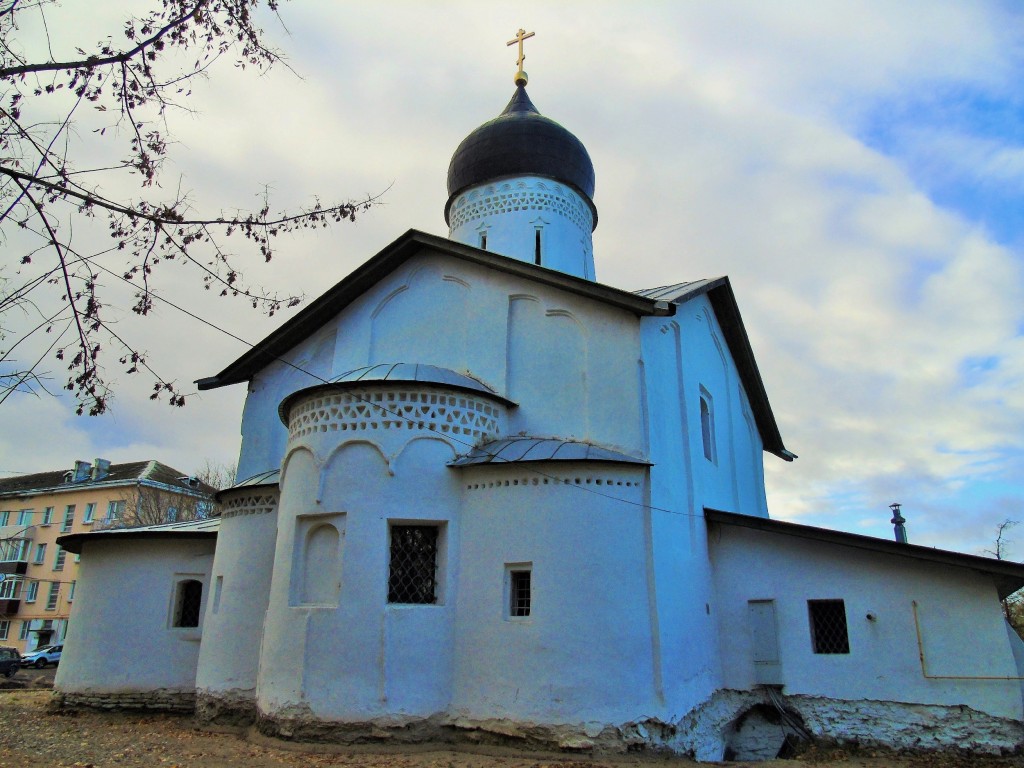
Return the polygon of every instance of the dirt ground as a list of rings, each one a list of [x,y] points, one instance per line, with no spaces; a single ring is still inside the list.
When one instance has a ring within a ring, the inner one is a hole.
[[[15,677],[16,689],[0,689],[0,768],[259,768],[341,766],[349,768],[693,768],[698,765],[687,760],[629,756],[604,758],[556,754],[530,754],[512,751],[467,752],[433,748],[393,750],[313,747],[272,741],[251,734],[216,732],[197,728],[188,716],[80,711],[56,714],[47,709],[54,670],[38,670],[23,670]],[[851,754],[835,751],[810,753],[798,760],[779,760],[762,763],[729,763],[723,765],[771,768],[1024,768],[1024,758],[971,759],[949,754],[914,757],[873,754]]]

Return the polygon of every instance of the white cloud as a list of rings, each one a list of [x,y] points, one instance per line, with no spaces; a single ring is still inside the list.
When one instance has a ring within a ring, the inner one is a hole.
[[[994,243],[973,223],[935,203],[905,172],[907,157],[887,157],[858,139],[856,127],[881,101],[897,105],[941,84],[970,86],[997,95],[1017,86],[1024,66],[1010,30],[1020,20],[998,5],[951,3],[630,4],[526,2],[507,9],[472,3],[306,3],[283,7],[291,37],[280,39],[302,81],[282,69],[261,78],[223,66],[196,88],[197,118],[173,117],[181,148],[177,163],[198,205],[245,206],[266,182],[282,204],[377,193],[394,182],[381,204],[353,225],[282,241],[271,265],[247,265],[247,277],[314,296],[411,226],[444,234],[445,171],[455,146],[472,128],[497,114],[511,94],[514,52],[503,45],[523,23],[538,33],[526,46],[531,96],[541,111],[565,124],[584,141],[596,165],[600,224],[595,236],[599,278],[616,286],[635,288],[721,274],[731,276],[786,443],[802,457],[791,466],[767,457],[770,506],[774,515],[861,530],[861,521],[880,520],[873,532],[888,536],[888,502],[901,500],[918,540],[976,551],[969,535],[988,531],[1021,492],[1019,482],[994,494],[1024,453],[1024,290],[1020,253]],[[132,388],[121,393],[116,416],[97,427],[64,417],[52,400],[26,407],[22,450],[2,456],[4,469],[48,469],[91,454],[142,451],[187,470],[189,455],[233,462],[243,388],[235,386],[171,414]],[[214,373],[245,350],[165,308],[139,335],[156,360],[186,380]],[[950,157],[961,173],[1002,182],[1019,177],[1019,151],[970,135],[921,134],[919,151]],[[186,270],[174,267],[165,291],[252,342],[275,326],[232,304],[186,291]],[[980,358],[997,360],[965,386],[963,366]],[[48,440],[31,423],[60,424],[61,441]]]

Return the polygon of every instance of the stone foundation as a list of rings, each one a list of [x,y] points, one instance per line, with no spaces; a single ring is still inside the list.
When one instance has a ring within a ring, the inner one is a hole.
[[[759,738],[760,722],[774,710],[780,719],[773,730],[779,748],[786,736],[800,740],[806,735],[815,742],[855,748],[884,748],[903,752],[920,753],[937,750],[952,750],[969,755],[996,755],[1019,754],[1024,746],[1024,725],[1019,721],[992,716],[963,705],[930,705],[868,700],[840,700],[800,695],[778,697],[785,711],[781,714],[763,690],[747,691],[718,691],[706,702],[682,718],[676,725],[677,736],[669,744],[673,751],[689,755],[700,761],[720,761],[728,755],[736,759],[761,759],[772,756],[772,745]]]
[[[157,689],[152,691],[120,692],[72,692],[56,691],[50,705],[56,709],[88,708],[106,710],[157,711],[191,714],[196,710],[196,693],[192,690]]]
[[[257,719],[257,710],[254,690],[238,690],[211,692],[202,690],[196,695],[195,713],[197,722],[206,725],[237,727],[245,727],[254,724]]]

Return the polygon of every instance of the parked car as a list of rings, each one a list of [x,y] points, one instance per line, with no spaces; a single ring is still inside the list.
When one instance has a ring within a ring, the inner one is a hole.
[[[0,673],[9,678],[13,676],[21,667],[21,658],[17,649],[10,647],[0,647]]]
[[[21,657],[21,666],[33,666],[36,668],[43,668],[51,663],[55,665],[59,664],[63,645],[53,645],[39,648]]]

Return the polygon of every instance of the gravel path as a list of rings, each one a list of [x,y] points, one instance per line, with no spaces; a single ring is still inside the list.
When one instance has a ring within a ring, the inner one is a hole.
[[[249,739],[237,733],[212,732],[195,727],[191,718],[182,716],[84,711],[54,713],[47,710],[51,691],[41,687],[29,687],[18,690],[0,690],[0,768],[278,768],[282,766],[374,768],[693,768],[696,764],[686,760],[630,757],[599,759],[528,755],[515,752],[492,752],[485,754],[434,749],[393,751],[344,749],[311,751],[309,746]],[[808,754],[804,759],[753,764],[727,763],[768,768],[960,768],[1024,768],[1024,759],[972,760],[950,755],[920,757],[850,756],[842,753]],[[28,686],[45,686],[46,678],[25,675]]]

